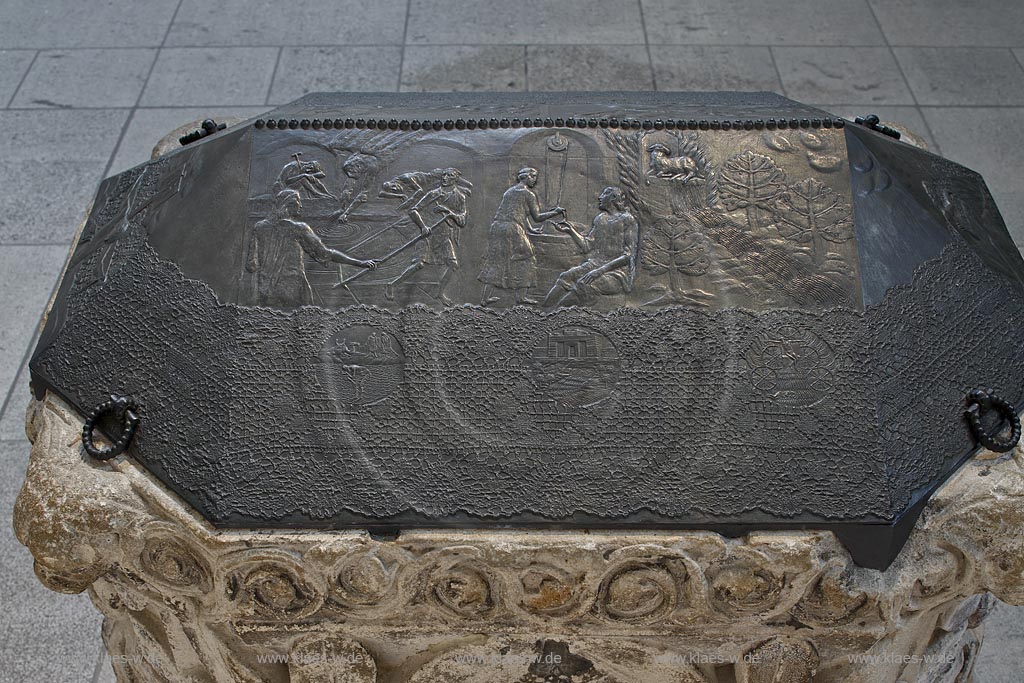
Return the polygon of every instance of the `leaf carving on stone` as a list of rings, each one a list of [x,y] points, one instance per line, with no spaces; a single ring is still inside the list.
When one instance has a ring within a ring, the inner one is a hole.
[[[842,200],[841,196],[830,188],[814,178],[808,178],[789,187],[779,196],[776,208],[776,223],[779,233],[787,239],[802,243],[809,243],[818,238],[837,243],[847,241],[853,237],[854,229],[850,208]]]

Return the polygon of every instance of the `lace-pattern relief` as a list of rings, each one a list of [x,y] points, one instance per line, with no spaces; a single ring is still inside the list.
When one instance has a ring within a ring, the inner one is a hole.
[[[1022,404],[1024,381],[1024,310],[1018,290],[992,271],[958,237],[954,239],[939,258],[920,267],[912,286],[898,286],[868,314],[871,347],[877,374],[878,421],[888,457],[894,510],[907,506],[914,490],[933,480],[967,451],[958,445],[975,443],[963,418],[964,398],[969,389],[987,385],[1018,407]]]
[[[80,407],[96,405],[110,392],[129,393],[143,402],[142,423],[131,453],[214,522],[344,524],[353,515],[385,517],[411,511],[437,519],[460,512],[488,519],[532,513],[557,519],[579,512],[617,520],[647,510],[669,517],[728,516],[758,510],[783,518],[805,513],[835,519],[890,517],[972,443],[961,415],[966,389],[983,383],[1019,403],[1024,379],[1022,301],[959,240],[919,270],[913,286],[897,288],[866,314],[838,309],[819,314],[782,310],[758,314],[734,309],[706,312],[675,306],[653,311],[625,309],[602,313],[573,308],[545,314],[521,306],[500,312],[465,306],[436,311],[414,306],[394,313],[366,306],[332,311],[310,306],[287,312],[219,304],[206,285],[184,278],[174,264],[161,260],[146,242],[143,211],[115,244],[105,281],[97,281],[87,260],[74,274],[64,327],[34,365]],[[599,349],[592,363],[570,364],[560,355],[576,343]],[[346,352],[357,338],[378,351],[373,362],[352,363]],[[777,357],[797,353],[800,372],[780,371]]]

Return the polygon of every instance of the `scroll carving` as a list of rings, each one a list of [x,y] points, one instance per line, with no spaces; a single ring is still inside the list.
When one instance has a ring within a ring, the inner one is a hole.
[[[61,401],[49,396],[30,412],[34,448],[28,478],[18,500],[15,523],[19,536],[35,554],[41,578],[58,591],[88,590],[105,617],[104,638],[111,653],[134,655],[114,662],[119,681],[182,680],[202,669],[214,680],[278,681],[284,665],[294,680],[370,681],[385,662],[408,681],[533,681],[554,676],[561,681],[690,681],[694,683],[812,681],[943,683],[967,679],[976,659],[990,590],[1005,601],[1024,602],[1018,562],[1024,543],[1016,530],[1024,520],[1024,456],[1020,451],[968,465],[935,497],[901,556],[883,576],[856,567],[830,534],[818,532],[763,533],[733,540],[706,533],[596,532],[586,535],[503,532],[406,532],[394,541],[375,541],[360,533],[217,534],[123,458],[95,467],[82,460],[76,435],[81,423]],[[885,653],[928,655],[928,663],[891,665]]]

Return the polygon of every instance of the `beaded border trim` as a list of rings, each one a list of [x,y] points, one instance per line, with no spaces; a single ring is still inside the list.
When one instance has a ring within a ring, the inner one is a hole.
[[[611,117],[607,118],[526,118],[431,120],[361,119],[258,119],[253,123],[257,129],[333,129],[422,130],[478,130],[508,128],[612,128],[654,130],[671,129],[708,130],[743,130],[815,128],[843,128],[847,123],[843,118],[808,119],[726,120],[622,119]]]

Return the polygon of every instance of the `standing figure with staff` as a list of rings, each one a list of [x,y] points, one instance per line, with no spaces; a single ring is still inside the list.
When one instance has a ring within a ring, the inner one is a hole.
[[[305,261],[307,256],[325,264],[330,262],[354,265],[367,271],[377,268],[378,261],[359,259],[344,252],[327,247],[310,226],[298,218],[302,205],[299,192],[293,189],[284,189],[277,193],[269,215],[255,224],[246,269],[255,276],[257,304],[285,308],[314,304],[314,293],[306,274]]]
[[[436,298],[446,305],[451,305],[453,301],[447,296],[446,289],[459,265],[456,250],[460,230],[467,222],[467,191],[458,184],[461,173],[457,168],[445,168],[440,171],[440,182],[438,186],[425,192],[409,209],[409,217],[421,232],[417,240],[418,248],[414,261],[396,277],[384,285],[385,299],[394,300],[394,286],[427,265],[434,265],[440,268]]]
[[[527,233],[538,233],[532,223],[541,223],[556,216],[565,214],[565,209],[557,206],[542,212],[537,197],[533,190],[538,181],[538,172],[535,168],[525,167],[517,172],[517,183],[505,191],[490,226],[488,244],[484,257],[484,263],[478,278],[484,285],[480,303],[485,306],[499,301],[500,297],[494,294],[493,289],[514,290],[516,304],[535,304],[539,302],[527,296],[529,288],[536,283],[536,256]]]

